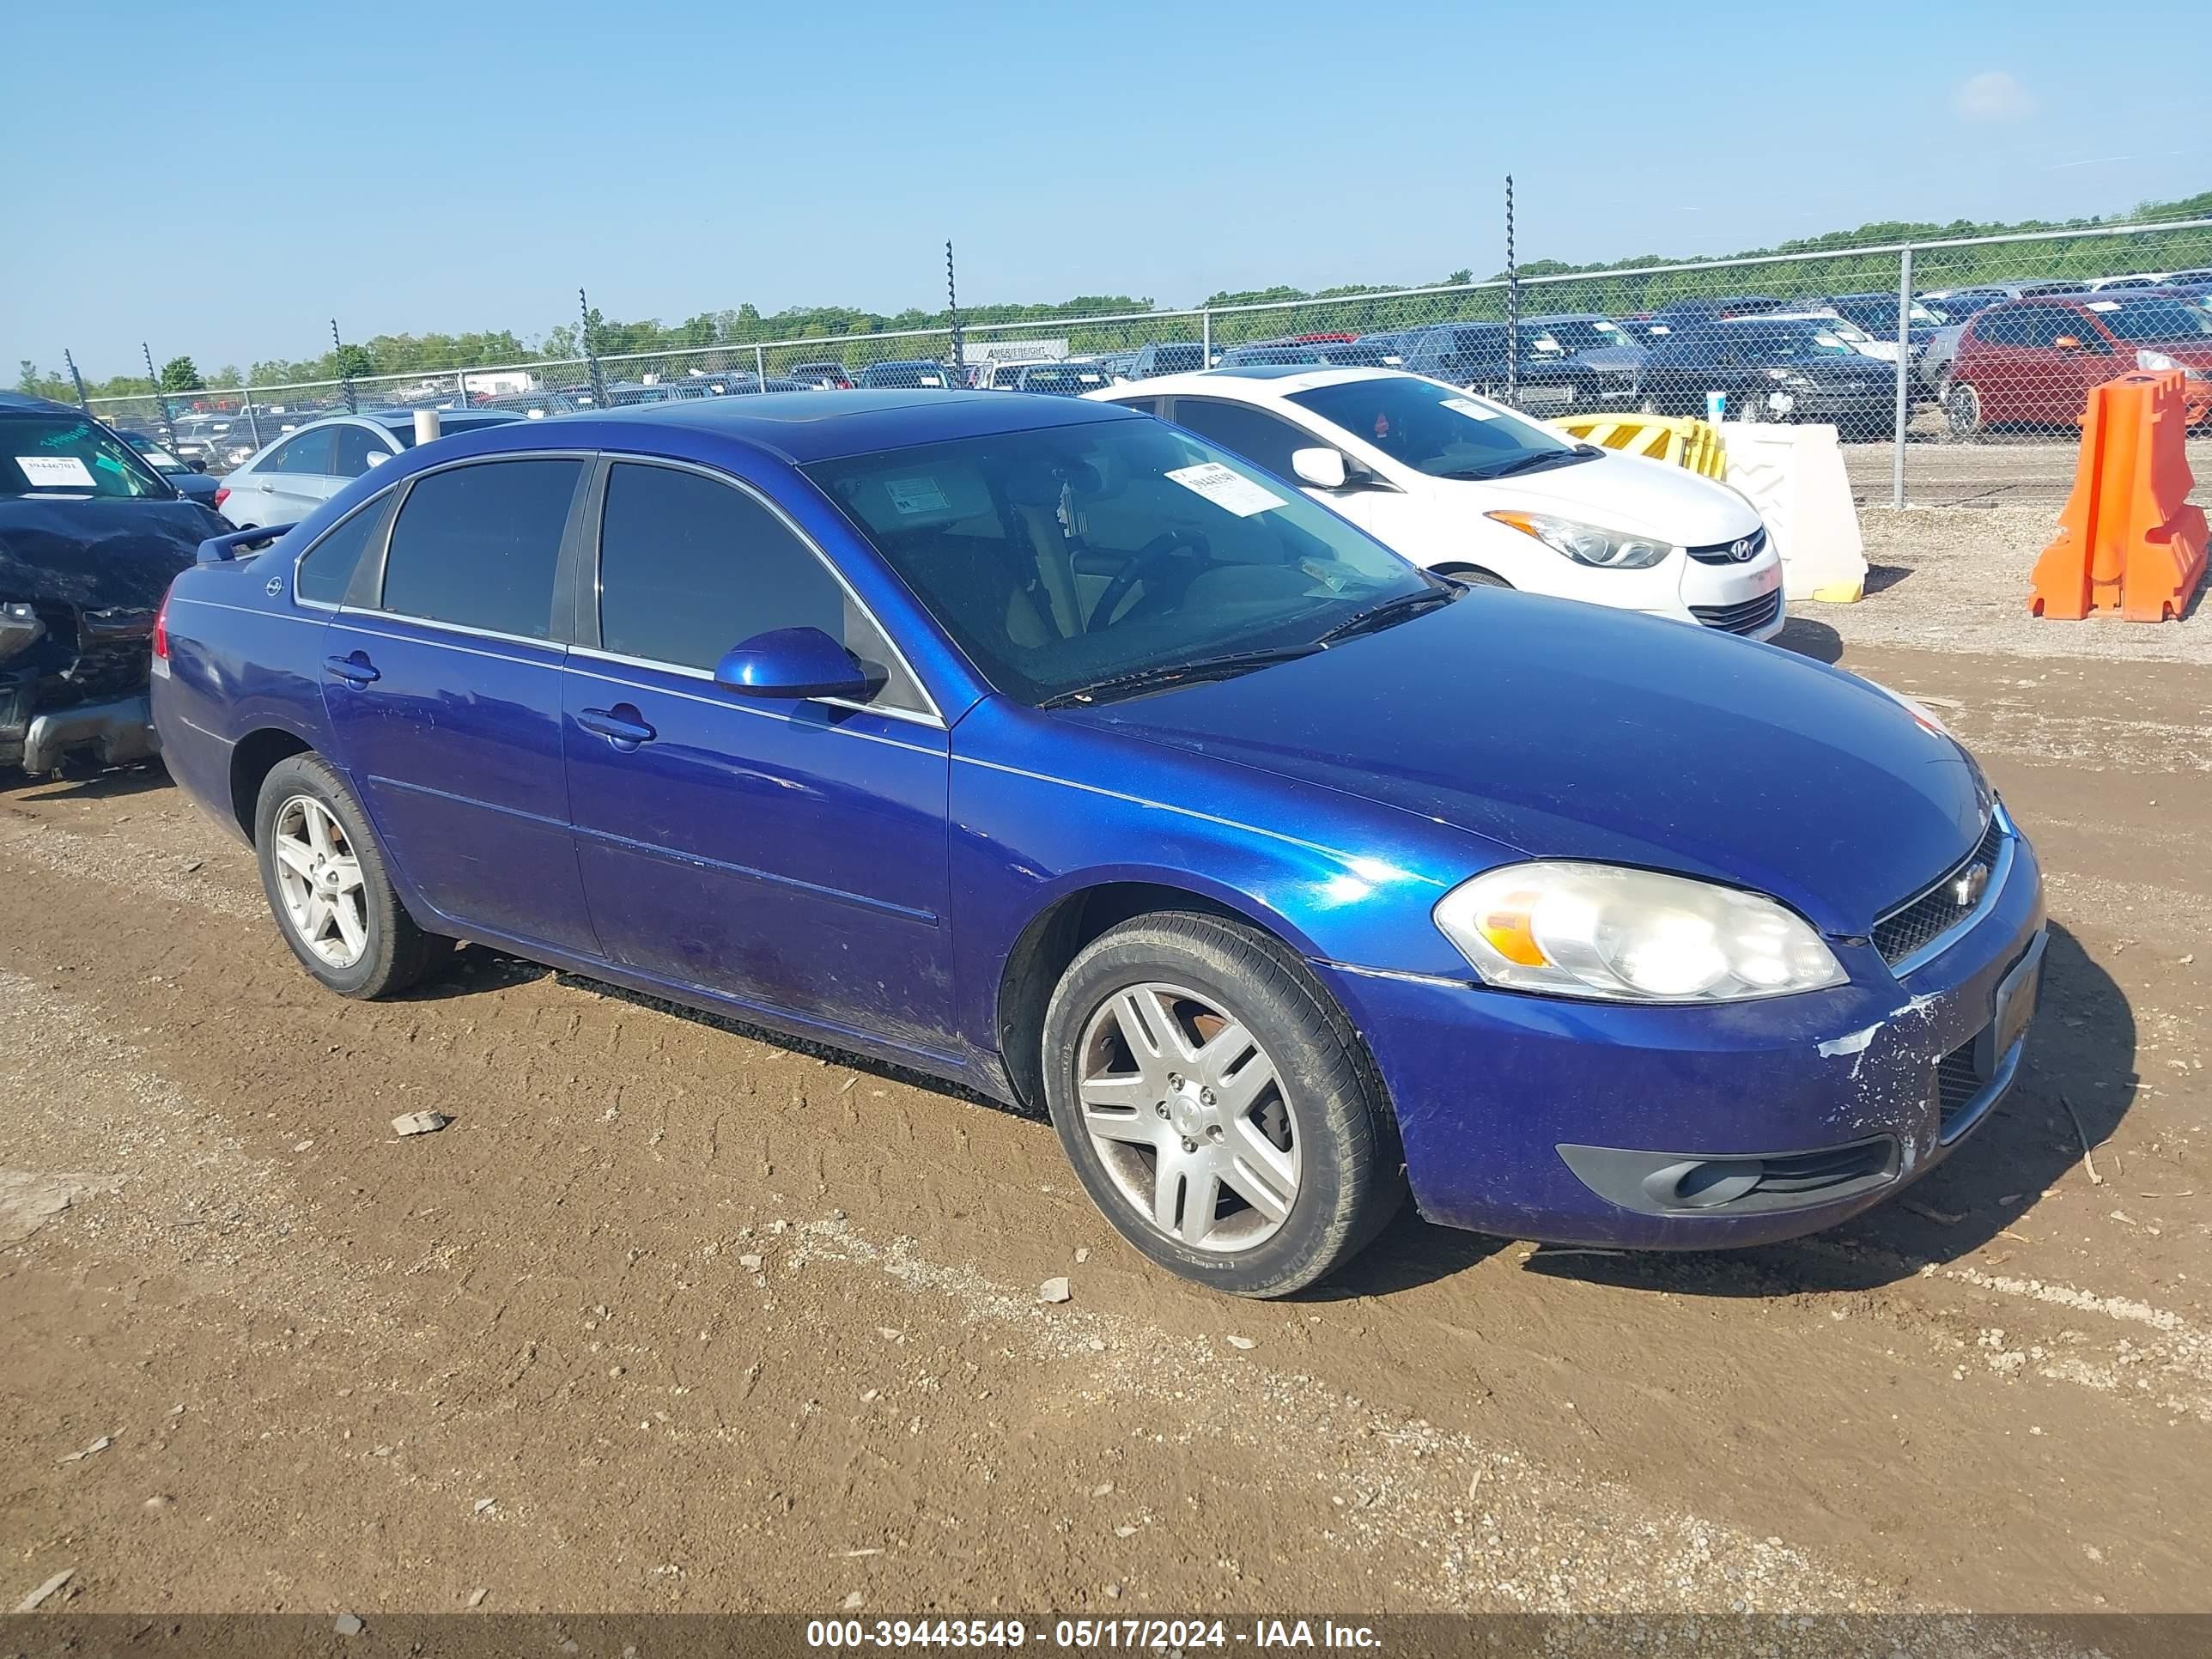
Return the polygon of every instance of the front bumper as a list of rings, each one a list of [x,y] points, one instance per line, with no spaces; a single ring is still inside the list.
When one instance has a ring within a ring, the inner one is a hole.
[[[2045,923],[2039,868],[2027,841],[2018,838],[2004,880],[1978,917],[1934,957],[1899,981],[1869,943],[1834,942],[1851,982],[1824,992],[1733,1006],[1645,1007],[1516,994],[1439,981],[1317,966],[1365,1036],[1396,1109],[1413,1196],[1430,1221],[1540,1242],[1651,1249],[1703,1249],[1758,1244],[1821,1230],[1881,1201],[1933,1168],[1983,1122],[2014,1078],[2026,1032],[2008,1030],[2004,1050],[1995,1053],[2000,988],[2011,977],[2020,1018],[2031,1008]]]

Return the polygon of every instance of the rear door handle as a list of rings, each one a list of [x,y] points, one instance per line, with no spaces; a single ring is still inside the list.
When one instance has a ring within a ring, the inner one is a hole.
[[[622,703],[611,709],[586,708],[578,712],[577,721],[582,728],[606,738],[617,750],[629,753],[658,736],[654,727],[644,720],[640,711],[629,703]]]
[[[325,667],[327,674],[356,687],[365,686],[379,679],[381,675],[362,652],[357,650],[345,656],[333,655],[325,658]]]

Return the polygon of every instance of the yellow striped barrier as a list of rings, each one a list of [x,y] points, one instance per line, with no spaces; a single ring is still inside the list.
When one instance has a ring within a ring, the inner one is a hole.
[[[1727,471],[1723,445],[1718,428],[1701,419],[1636,414],[1592,413],[1555,419],[1549,423],[1575,439],[1606,448],[1676,465],[1709,477],[1723,477]]]

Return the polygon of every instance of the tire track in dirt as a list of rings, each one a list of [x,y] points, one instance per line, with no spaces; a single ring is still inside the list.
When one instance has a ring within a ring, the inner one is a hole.
[[[1064,1270],[1067,1245],[1092,1241],[1085,1298],[1174,1344],[1231,1318],[1214,1300],[1127,1268],[1042,1133],[896,1079],[722,1036],[688,1021],[493,962],[455,978],[500,989],[374,1007],[336,1002],[295,974],[263,919],[197,929],[144,860],[133,917],[80,945],[61,924],[22,935],[28,963],[66,963],[95,1018],[125,1029],[158,1003],[145,1032],[163,1048],[161,1066],[210,1099],[316,1101],[325,1064],[346,1066],[353,1092],[408,1105],[464,1099],[503,1162],[539,1164],[540,1183],[470,1170],[437,1207],[484,1210],[521,1228],[516,1245],[428,1255],[419,1245],[382,1252],[378,1272],[450,1280],[446,1264],[476,1260],[452,1314],[513,1305],[483,1290],[526,1237],[534,1273],[562,1277],[567,1249],[532,1220],[544,1207],[602,1231],[650,1209],[786,1204],[775,1189],[815,1192],[874,1214],[867,1237],[913,1237],[915,1261],[993,1259],[992,1285]],[[1935,1323],[1907,1278],[1887,1313],[1911,1339],[1888,1358],[1864,1335],[1871,1320],[1830,1318],[1836,1307],[1878,1309],[1872,1293],[1808,1290],[1783,1273],[1713,1329],[1715,1303],[1552,1282],[1496,1255],[1394,1294],[1237,1316],[1270,1323],[1310,1376],[1358,1387],[1391,1422],[1435,1417],[1442,1432],[1557,1470],[1623,1474],[1662,1516],[1734,1511],[1734,1535],[1824,1524],[1818,1510],[1774,1500],[1833,1459],[1863,1456],[1869,1425],[1817,1430],[1830,1440],[1796,1474],[1775,1463],[1754,1483],[1715,1483],[1704,1470],[1717,1431],[1776,1386],[1810,1388],[1809,1413],[1850,1417],[1854,1391],[1910,1382],[1911,1415],[1936,1428],[1966,1408],[2027,1432],[2011,1377],[1986,1368],[1972,1374],[1970,1408],[1929,1372]],[[1968,1525],[1956,1469],[1936,1455],[1920,1474],[1928,1499],[1880,1498],[1939,1534]],[[1778,1420],[1733,1455],[1804,1462],[1804,1425]],[[2055,1604],[2087,1605],[2088,1586],[2045,1553],[2010,1568],[2043,1579]],[[2140,1466],[2147,1491],[2162,1473],[2128,1455],[2123,1425],[2105,1422],[2073,1457]],[[1858,1515],[1834,1538],[1848,1558],[1878,1560]],[[1379,1248],[1417,1256],[1432,1249],[1427,1230],[1405,1228]],[[104,863],[90,872],[94,890],[129,890],[127,874]],[[402,1217],[354,1223],[363,1239],[392,1235]],[[1938,1559],[1920,1571],[1935,1582],[1970,1583]],[[322,1182],[323,1204],[342,1201],[343,1175]],[[34,890],[56,878],[43,862],[21,878]],[[1618,1335],[1630,1319],[1643,1352],[1623,1351]],[[2152,1533],[2135,1540],[2155,1560],[2168,1546]],[[823,1340],[838,1346],[851,1334],[832,1316]],[[1844,1566],[1843,1581],[1880,1582],[1881,1573]],[[1246,1460],[1233,1441],[1210,1455]],[[1470,1403],[1471,1376],[1488,1403]]]

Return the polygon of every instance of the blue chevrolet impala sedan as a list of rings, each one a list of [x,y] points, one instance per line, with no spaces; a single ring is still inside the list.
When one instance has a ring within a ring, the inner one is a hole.
[[[1162,1267],[1230,1292],[1270,1297],[1310,1285],[1363,1247],[1409,1194],[1431,1220],[1535,1240],[1665,1249],[1753,1244],[1827,1226],[1893,1195],[1957,1146],[2014,1079],[2045,941],[2038,863],[1971,757],[1929,715],[1872,684],[1773,648],[1686,626],[1428,577],[1281,479],[1149,416],[1081,400],[883,390],[695,402],[495,428],[425,444],[362,477],[257,555],[242,535],[211,542],[169,592],[155,635],[154,708],[170,769],[207,811],[253,845],[277,928],[307,972],[341,995],[391,996],[431,974],[461,938],[952,1079],[1049,1116],[1081,1181],[1125,1237]]]

